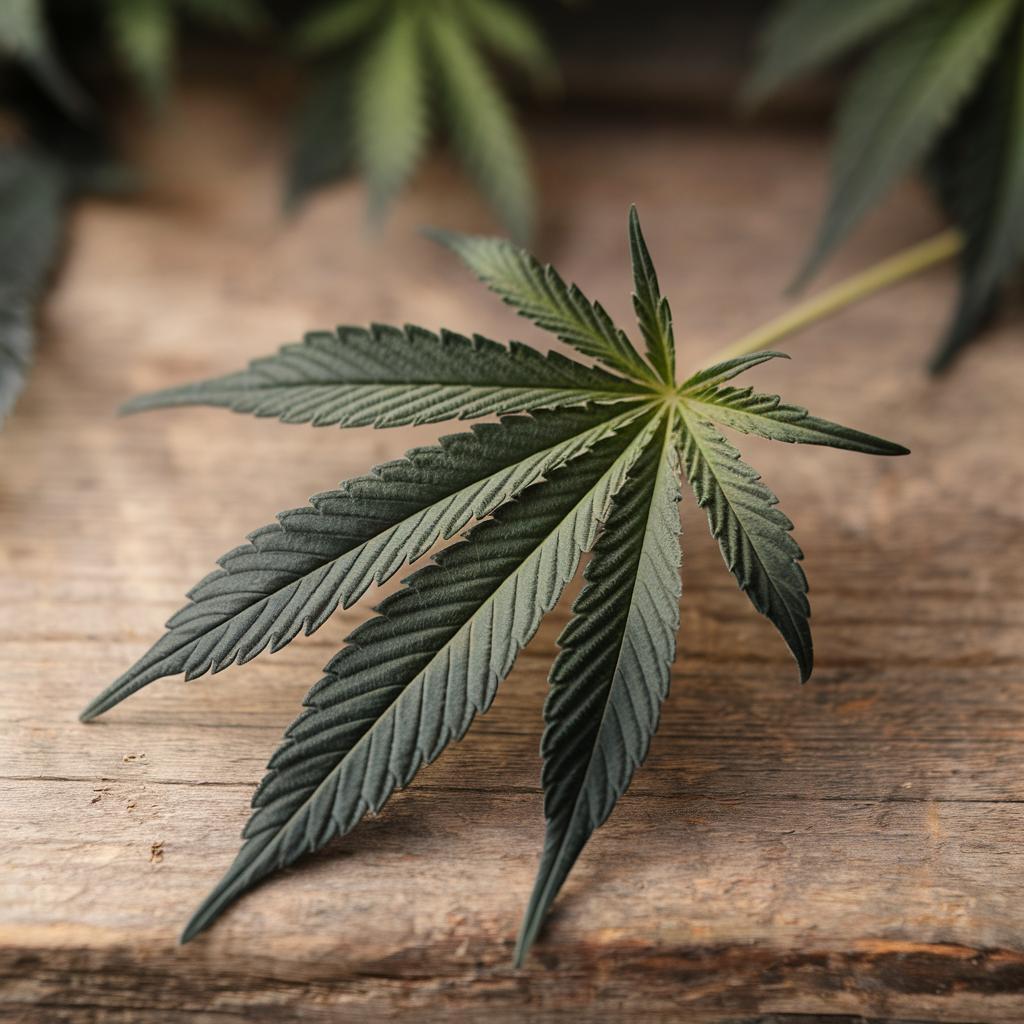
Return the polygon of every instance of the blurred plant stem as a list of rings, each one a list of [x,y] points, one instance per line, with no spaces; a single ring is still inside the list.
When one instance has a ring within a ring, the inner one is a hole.
[[[963,247],[963,238],[959,231],[950,228],[836,284],[749,333],[718,353],[715,361],[724,361],[771,347],[791,335],[833,314],[858,301],[957,255]]]

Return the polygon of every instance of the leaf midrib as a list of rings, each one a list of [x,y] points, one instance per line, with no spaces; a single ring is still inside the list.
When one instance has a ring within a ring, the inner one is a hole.
[[[663,471],[662,461],[666,458],[672,439],[672,413],[669,409],[663,415],[663,427],[665,434],[655,476],[655,486],[651,489],[645,520],[644,537],[637,561],[638,571],[651,538],[650,523],[654,512],[658,481]],[[639,570],[633,577],[629,590],[628,610],[618,637],[615,665],[611,675],[611,682],[595,735],[600,736],[612,703],[610,699],[621,666],[625,637],[639,579]],[[548,894],[553,884],[554,868],[564,853],[570,834],[568,827],[564,832],[556,854],[552,861],[552,868],[541,894],[540,905],[546,907]],[[573,799],[571,811],[567,819],[570,824],[575,818],[585,788],[581,783]],[[582,779],[587,779],[599,745],[596,742],[589,753]]]
[[[692,429],[688,421],[686,407],[680,404],[679,413],[684,428],[693,440],[710,472],[714,477],[725,500],[734,513],[737,522],[756,557],[764,578],[772,590],[778,597],[788,619],[796,634],[800,635],[799,624],[794,615],[789,602],[776,584],[773,575],[768,571],[758,543],[750,533],[742,516],[736,511],[736,507],[730,499],[717,471],[714,459],[708,457],[706,445],[702,442],[699,431]]]
[[[714,411],[720,410],[763,423],[776,426],[783,424],[821,433],[826,436],[820,429],[813,426],[808,426],[805,421],[811,418],[809,413],[803,410],[796,410],[798,414],[794,420],[783,420],[757,412],[724,403],[717,403],[687,396],[682,403],[698,414],[704,409],[708,410],[706,418],[715,422]],[[740,429],[732,424],[725,424],[735,429]],[[783,407],[780,400],[779,407]],[[796,407],[787,407],[791,409]]]
[[[297,381],[279,381],[239,382],[221,378],[187,390],[214,389],[217,384],[224,390],[236,387],[247,392],[287,388],[306,389],[347,387],[352,388],[402,389],[419,388],[459,388],[465,391],[504,392],[538,391],[579,392],[583,401],[589,395],[599,394],[613,396],[624,401],[648,398],[648,393],[638,388],[634,390],[614,390],[567,385],[473,384],[464,381],[386,382],[373,380],[359,381],[346,380],[305,382]],[[630,380],[623,383],[635,383]]]

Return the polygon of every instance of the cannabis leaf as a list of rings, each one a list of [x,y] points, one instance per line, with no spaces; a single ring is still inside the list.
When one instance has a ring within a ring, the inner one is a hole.
[[[933,363],[941,368],[983,325],[1001,285],[1024,253],[1024,174],[1020,149],[1024,118],[1020,100],[1021,36],[1024,31],[1023,0],[864,0],[854,4],[824,4],[809,0],[787,0],[779,5],[764,34],[760,62],[748,86],[748,98],[757,101],[798,75],[863,43],[872,44],[842,98],[836,120],[831,193],[820,229],[796,281],[804,285],[832,251],[901,176],[926,163],[948,213],[965,237],[960,304]]]
[[[239,373],[138,398],[126,411],[190,404],[221,406],[291,422],[383,426],[500,414],[500,422],[479,424],[323,493],[255,532],[193,589],[161,639],[82,713],[89,720],[160,677],[182,673],[189,679],[285,646],[443,542],[468,533],[410,576],[330,661],[269,764],[236,860],[185,928],[183,942],[201,932],[257,880],[356,827],[490,708],[501,681],[576,572],[583,553],[593,551],[551,674],[542,747],[547,836],[516,953],[521,962],[592,831],[605,821],[645,756],[668,688],[679,618],[679,481],[685,474],[739,585],[783,635],[805,680],[813,667],[805,580],[790,521],[776,508],[776,499],[715,425],[788,442],[818,444],[878,455],[905,454],[901,446],[818,418],[776,397],[726,383],[779,353],[761,352],[717,363],[675,384],[672,322],[634,209],[628,221],[637,317],[646,359],[599,305],[528,254],[499,239],[439,236],[508,303],[614,373],[520,344],[378,326],[316,333]]]
[[[929,167],[942,203],[967,240],[962,258],[961,291],[958,307],[935,356],[932,367],[941,370],[987,321],[1002,283],[1019,264],[1024,251],[1024,17],[1018,16],[980,89],[941,144]]]
[[[332,0],[300,26],[295,41],[299,50],[323,60],[297,122],[295,149],[287,197],[290,206],[301,200],[308,190],[357,169],[369,186],[371,217],[379,219],[414,171],[426,147],[434,106],[464,167],[516,238],[529,235],[533,213],[532,187],[523,145],[507,104],[480,52],[487,49],[541,81],[551,78],[551,57],[529,19],[512,4],[497,0]]]

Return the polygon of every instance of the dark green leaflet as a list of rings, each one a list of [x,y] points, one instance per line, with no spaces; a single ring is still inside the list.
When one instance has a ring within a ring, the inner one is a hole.
[[[961,296],[930,365],[935,372],[947,367],[962,347],[984,328],[995,310],[1001,288],[1024,254],[1024,169],[1022,91],[1024,3],[1020,0],[865,0],[847,3],[812,0],[780,0],[766,28],[759,63],[747,87],[748,98],[755,101],[812,67],[869,43],[864,59],[842,98],[836,131],[832,196],[815,242],[795,286],[801,286],[901,174],[923,163],[950,217],[966,241],[961,257]]]
[[[24,385],[34,348],[36,306],[60,248],[68,182],[61,167],[48,157],[25,149],[2,147],[0,151],[0,425],[12,409]]]
[[[668,301],[661,294],[656,272],[644,239],[635,205],[630,212],[630,247],[635,289],[633,302],[640,329],[646,343],[647,356],[662,381],[668,384],[675,384],[675,343],[672,324],[672,315]]]
[[[601,305],[590,301],[575,284],[567,285],[554,267],[541,265],[529,252],[504,239],[468,236],[447,232],[432,232],[432,237],[451,248],[486,285],[523,316],[549,331],[584,354],[599,360],[632,378],[647,382],[657,379],[622,330],[618,329]]]
[[[487,515],[556,468],[581,454],[637,416],[631,411],[610,420],[591,411],[550,413],[474,427],[472,432],[443,438],[440,446],[415,449],[408,456],[314,498],[311,505],[279,514],[278,521],[250,534],[250,541],[221,557],[220,566],[189,593],[190,602],[167,623],[168,631],[139,661],[90,704],[81,717],[93,719],[152,681],[183,672],[188,680],[249,660],[268,647],[278,651],[302,631],[310,635],[340,606],[349,607],[372,585],[382,583],[405,565],[421,557],[438,539],[449,539],[473,519]]]
[[[205,928],[255,880],[352,829],[367,811],[378,811],[395,789],[407,785],[421,766],[435,759],[449,742],[461,738],[477,714],[486,711],[515,658],[575,572],[581,553],[589,548],[613,498],[652,433],[649,419],[574,461],[472,532],[469,540],[442,553],[433,565],[411,576],[404,590],[383,602],[381,615],[357,629],[307,698],[307,709],[290,728],[253,800],[254,813],[245,831],[246,840],[233,866],[193,917],[182,938],[187,940]]]
[[[312,12],[296,31],[293,41],[299,51],[311,54],[318,54],[350,43],[374,24],[386,11],[380,0],[346,0],[338,3],[330,4]]]
[[[320,186],[348,175],[355,167],[355,152],[348,101],[352,91],[352,70],[346,65],[331,65],[316,72],[296,114],[293,132],[293,146],[284,198],[285,209],[292,211],[297,209],[310,192]]]
[[[682,394],[687,395],[699,390],[707,389],[730,380],[749,369],[775,358],[790,359],[787,354],[774,351],[760,351],[722,361],[695,373],[685,380],[679,389]]]
[[[138,84],[150,102],[159,104],[165,98],[170,82],[176,37],[175,15],[168,0],[108,0],[106,14],[112,41],[122,62]]]
[[[965,343],[984,326],[1000,288],[1009,273],[1019,264],[1024,248],[1024,11],[1018,11],[999,58],[976,98],[966,110],[933,160],[933,176],[938,179],[940,197],[967,240],[961,266],[961,293],[955,315],[939,345],[932,366],[936,371],[945,368]]]
[[[761,481],[757,473],[740,459],[739,452],[705,420],[684,407],[682,413],[683,427],[680,444],[685,471],[699,506],[706,509],[711,532],[719,542],[725,562],[757,610],[775,625],[797,660],[802,683],[809,678],[813,665],[813,649],[808,621],[807,580],[799,563],[803,555],[790,533],[793,524],[777,507],[777,498]]]
[[[277,355],[254,361],[246,371],[141,397],[125,406],[128,412],[179,405],[215,405],[260,416],[275,416],[286,422],[349,426],[395,426],[518,411],[635,399],[639,394],[635,385],[597,369],[585,367],[555,353],[546,355],[514,342],[508,348],[478,336],[470,339],[443,330],[439,336],[418,327],[397,328],[375,325],[368,330],[343,326],[335,333],[310,333],[303,342],[283,347]]]
[[[750,387],[737,388],[711,386],[686,395],[686,406],[703,417],[739,431],[785,442],[821,445],[875,455],[893,455],[908,454],[904,447],[836,423],[811,416],[804,408],[784,403],[775,395],[757,393]]]
[[[513,0],[461,0],[461,6],[468,29],[489,49],[502,58],[529,73],[537,84],[546,85],[557,77],[555,57],[535,25],[523,10],[517,7]]]
[[[612,511],[585,572],[587,584],[573,608],[573,617],[559,639],[561,650],[551,672],[551,689],[545,708],[546,728],[542,745],[547,832],[538,875],[520,933],[516,959],[520,964],[539,931],[545,914],[593,831],[606,820],[646,754],[657,725],[660,706],[667,693],[679,620],[680,568],[678,468],[674,450],[672,417],[667,417],[654,441],[638,461],[629,480],[613,501]]]

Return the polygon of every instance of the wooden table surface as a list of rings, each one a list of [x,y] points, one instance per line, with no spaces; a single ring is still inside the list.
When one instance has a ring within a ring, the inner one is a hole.
[[[486,230],[487,213],[442,157],[429,164],[380,237],[365,231],[361,187],[340,186],[286,222],[276,206],[283,148],[275,105],[198,81],[137,148],[154,181],[145,202],[85,202],[74,218],[67,264],[44,312],[44,339],[30,387],[0,441],[0,1019],[31,1022],[554,1021],[926,1021],[1015,1024],[1024,1019],[1024,354],[1019,323],[1000,327],[939,382],[921,371],[953,296],[953,270],[936,270],[791,341],[792,362],[758,369],[758,381],[825,415],[909,444],[914,455],[897,461],[748,441],[742,445],[795,518],[810,580],[818,670],[803,689],[781,642],[736,589],[692,501],[684,502],[684,602],[672,691],[648,763],[579,862],[526,969],[513,971],[510,952],[543,838],[538,751],[546,673],[569,601],[555,609],[473,731],[357,832],[242,899],[213,930],[183,949],[175,944],[182,923],[233,858],[253,787],[309,684],[368,607],[343,612],[312,638],[195,684],[161,681],[89,727],[75,721],[80,706],[143,652],[213,560],[279,511],[436,435],[438,428],[338,432],[189,409],[118,420],[115,406],[138,391],[233,369],[311,328],[376,320],[540,339],[413,229],[423,223]],[[628,323],[627,203],[637,201],[675,318],[684,368],[785,306],[779,295],[812,229],[824,188],[825,142],[819,135],[661,119],[638,124],[545,120],[532,131],[547,215],[537,249]],[[833,278],[927,235],[937,224],[923,193],[907,185],[829,268]]]

